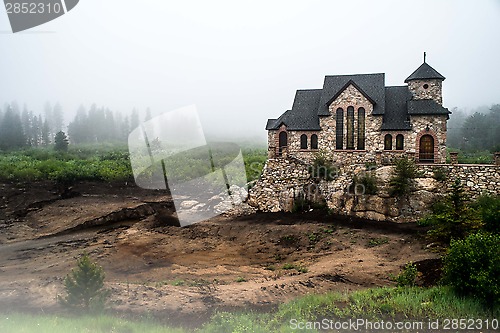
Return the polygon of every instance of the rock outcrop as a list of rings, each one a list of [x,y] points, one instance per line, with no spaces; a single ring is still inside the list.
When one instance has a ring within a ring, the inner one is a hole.
[[[378,166],[371,168],[364,165],[356,164],[341,166],[340,171],[332,181],[321,180],[312,178],[308,171],[308,163],[291,157],[270,159],[266,162],[262,176],[249,191],[248,204],[259,210],[267,212],[292,211],[296,199],[326,202],[328,209],[335,214],[344,215],[375,220],[386,220],[396,222],[407,222],[416,221],[429,213],[431,204],[446,195],[455,179],[459,179],[472,199],[483,193],[496,195],[500,194],[500,167],[495,165],[450,165],[446,164],[436,165],[417,165],[421,175],[412,180],[412,185],[408,194],[400,197],[393,197],[389,195],[389,184],[394,166]],[[362,187],[353,186],[354,177],[362,178],[365,173],[376,179],[377,190],[375,194],[366,194]],[[447,176],[440,181],[434,179],[437,169]]]

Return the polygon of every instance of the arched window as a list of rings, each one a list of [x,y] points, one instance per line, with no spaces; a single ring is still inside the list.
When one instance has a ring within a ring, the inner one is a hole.
[[[336,112],[336,149],[343,149],[343,145],[344,117],[344,113],[342,108],[338,108]]]
[[[357,132],[358,138],[357,149],[360,150],[364,150],[365,148],[365,109],[361,107],[361,108],[358,109],[358,134]]]
[[[306,134],[302,134],[300,138],[300,148],[302,149],[306,149],[308,148],[307,141],[307,136]]]
[[[279,133],[278,155],[281,156],[284,149],[285,151],[287,147],[288,139],[287,132],[283,131]]]
[[[388,134],[386,134],[384,138],[384,150],[392,150],[392,135]]]
[[[396,150],[403,150],[404,148],[404,136],[402,134],[398,134],[396,137]]]
[[[312,134],[311,139],[311,149],[318,149],[318,136],[316,134]]]
[[[349,149],[354,149],[354,107],[350,106],[347,109],[347,143],[346,148]]]

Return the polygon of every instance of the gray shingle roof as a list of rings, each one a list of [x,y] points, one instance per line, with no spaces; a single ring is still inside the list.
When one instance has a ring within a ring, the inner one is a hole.
[[[406,84],[410,81],[415,80],[432,79],[445,80],[445,77],[443,76],[439,73],[433,68],[425,62],[414,71],[405,81]]]
[[[412,96],[407,86],[385,87],[385,75],[382,73],[371,74],[326,76],[322,89],[302,90],[297,90],[292,108],[284,113],[277,119],[269,119],[266,125],[266,130],[276,130],[283,124],[290,130],[317,131],[321,130],[318,119],[322,116],[331,116],[327,106],[343,91],[352,83],[374,105],[373,114],[383,116],[382,130],[411,130],[411,125],[409,119],[409,115],[447,115],[451,113],[433,100],[411,100]],[[444,77],[424,62],[405,82],[409,80],[428,78],[444,80]]]
[[[315,89],[313,90],[297,90],[292,108],[293,109],[287,111],[276,120],[269,119],[266,128],[267,130],[272,129],[278,129],[282,123],[286,125],[288,130],[320,130],[319,119],[317,115],[318,104],[321,96],[322,90],[320,89]]]
[[[385,75],[382,73],[378,73],[374,74],[342,75],[330,76],[326,76],[324,82],[321,98],[319,103],[318,116],[326,116],[330,115],[328,108],[328,104],[335,95],[339,94],[349,81],[353,82],[368,96],[375,102],[373,114],[383,114],[385,109],[384,95],[385,79]]]
[[[409,116],[410,115],[449,115],[451,112],[446,108],[445,108],[433,100],[427,99],[425,100],[412,100],[408,101],[407,106]]]
[[[383,123],[381,127],[382,130],[410,130],[411,128],[407,111],[407,102],[411,100],[412,95],[407,86],[394,86],[390,87],[385,87],[385,112],[383,116]]]

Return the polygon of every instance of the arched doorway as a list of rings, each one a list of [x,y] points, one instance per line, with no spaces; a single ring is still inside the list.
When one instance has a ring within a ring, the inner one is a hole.
[[[433,163],[434,161],[434,138],[430,135],[424,135],[420,138],[419,151],[419,161],[422,162]]]
[[[288,140],[287,137],[287,132],[283,131],[279,133],[279,149],[278,153],[280,157],[281,156],[284,149],[286,149]]]

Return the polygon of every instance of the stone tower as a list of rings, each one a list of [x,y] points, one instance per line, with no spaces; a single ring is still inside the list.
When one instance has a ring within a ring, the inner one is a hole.
[[[412,99],[417,100],[425,100],[431,99],[435,101],[440,105],[442,105],[442,82],[446,78],[436,71],[436,70],[426,63],[426,56],[424,52],[424,63],[418,68],[405,80],[412,95]]]

